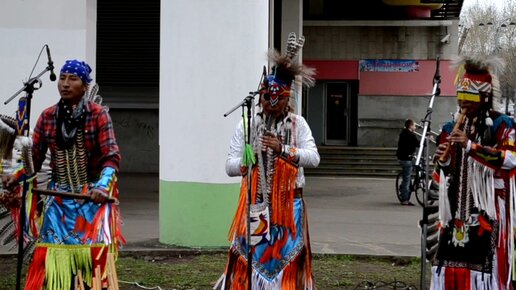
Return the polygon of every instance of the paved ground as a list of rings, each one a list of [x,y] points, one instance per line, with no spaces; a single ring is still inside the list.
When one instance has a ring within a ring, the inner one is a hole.
[[[418,206],[400,206],[396,199],[394,192],[394,179],[335,178],[317,177],[307,177],[307,185],[305,189],[305,194],[313,253],[334,253],[367,255],[420,256],[420,236],[417,224],[422,214],[422,208]],[[152,248],[156,245],[159,234],[158,208],[159,188],[158,174],[136,175],[131,175],[120,176],[120,189],[124,194],[124,200],[121,205],[124,221],[124,234],[128,242],[123,251],[138,250]],[[5,248],[0,247],[0,254],[9,252]]]

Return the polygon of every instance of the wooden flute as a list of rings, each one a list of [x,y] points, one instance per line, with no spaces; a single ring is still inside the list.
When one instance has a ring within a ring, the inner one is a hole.
[[[460,116],[458,118],[452,131],[452,132],[459,129],[461,125],[465,122],[466,112],[466,110],[461,110]],[[448,145],[441,156],[440,155],[439,161],[444,162],[448,159],[448,156],[450,152],[450,149],[454,143],[449,141],[448,144]]]

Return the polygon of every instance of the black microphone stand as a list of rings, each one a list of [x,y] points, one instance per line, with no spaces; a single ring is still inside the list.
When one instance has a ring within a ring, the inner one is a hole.
[[[421,121],[424,123],[418,152],[415,164],[419,168],[423,150],[425,155],[425,186],[423,190],[423,216],[420,224],[422,229],[421,240],[421,275],[420,288],[421,290],[425,289],[426,271],[426,243],[428,227],[428,214],[429,210],[428,203],[429,177],[429,162],[428,149],[429,141],[427,135],[431,121],[431,117],[433,110],[433,105],[435,97],[440,95],[440,88],[441,78],[439,70],[439,64],[440,60],[438,55],[436,58],[436,69],[433,80],[433,90],[425,116],[425,118]]]
[[[30,79],[24,83],[24,86],[3,103],[6,105],[22,92],[26,92],[26,110],[22,120],[18,120],[22,127],[17,130],[18,135],[29,137],[30,127],[30,123],[31,101],[33,96],[33,92],[41,87],[42,81],[41,83],[40,77],[47,72],[53,70],[53,66],[50,62],[47,67],[39,74],[35,77]],[[24,237],[26,218],[26,197],[29,185],[28,180],[33,176],[29,176],[27,170],[22,177],[23,191],[22,189],[21,204],[19,218],[19,227],[18,246],[17,261],[16,284],[16,290],[21,290],[21,274],[23,262],[24,249]]]
[[[244,107],[247,107],[247,135],[245,139],[244,151],[248,146],[252,146],[252,129],[254,129],[254,112],[253,108],[254,104],[254,97],[260,94],[260,87],[266,78],[267,71],[265,65],[258,86],[258,90],[253,92],[249,92],[249,95],[234,107],[224,114],[224,118],[240,107],[242,107],[242,116],[245,125],[245,113]],[[250,221],[251,205],[252,191],[251,193],[252,185],[252,166],[249,166],[247,174],[247,187],[246,220],[246,229],[247,253],[247,266],[248,286],[248,290],[252,290],[252,262],[251,239]]]
[[[247,177],[248,184],[247,188],[246,219],[246,229],[247,251],[247,265],[248,285],[248,289],[251,290],[252,288],[252,257],[251,244],[250,215],[251,205],[252,191],[251,193],[252,176],[251,167],[248,168]],[[244,150],[247,146],[252,144],[251,137],[251,129],[253,126],[254,122],[250,121],[255,118],[254,117],[252,110],[254,103],[254,96],[260,93],[258,92],[250,92],[250,95],[248,96],[241,102],[229,111],[223,115],[226,117],[234,111],[239,107],[242,107],[242,118],[246,118],[244,106],[247,108],[247,130],[246,134]]]

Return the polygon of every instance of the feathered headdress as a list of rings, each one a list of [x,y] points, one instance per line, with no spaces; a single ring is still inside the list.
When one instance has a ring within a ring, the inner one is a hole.
[[[489,115],[489,110],[493,109],[498,112],[502,108],[500,83],[498,77],[502,72],[505,66],[503,60],[495,56],[490,56],[475,55],[471,56],[464,56],[458,57],[451,62],[457,69],[457,75],[455,80],[455,84],[457,89],[457,99],[482,103],[486,114],[485,123],[488,126],[492,126],[492,121]]]
[[[295,33],[291,32],[288,36],[286,54],[281,54],[275,50],[270,50],[268,54],[269,59],[272,64],[269,74],[265,77],[262,86],[262,90],[266,90],[265,94],[273,106],[278,102],[279,97],[291,97],[291,89],[301,85],[306,87],[310,87],[314,85],[314,80],[315,70],[297,62],[296,57],[303,46],[305,40],[303,36],[297,38]]]
[[[494,105],[501,102],[501,91],[498,77],[503,71],[505,64],[502,59],[495,56],[487,56],[475,55],[473,56],[463,56],[455,58],[452,63],[458,70],[455,82],[457,90],[457,98],[460,99],[484,103],[491,103]]]

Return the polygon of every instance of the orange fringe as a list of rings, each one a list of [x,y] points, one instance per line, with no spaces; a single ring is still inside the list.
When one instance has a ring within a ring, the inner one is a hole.
[[[230,282],[231,286],[230,290],[246,290],[248,287],[247,266],[247,261],[241,256],[239,256],[235,266],[233,270],[233,277],[227,276],[228,281],[226,283]],[[228,280],[232,278],[231,282]]]
[[[103,204],[98,210],[93,219],[91,225],[91,230],[84,235],[84,240],[86,240],[90,239],[93,243],[97,243],[99,236],[98,236],[101,229],[102,229],[103,221],[106,209],[108,205],[109,204]]]
[[[275,165],[275,171],[272,183],[272,190],[270,198],[272,213],[271,218],[271,222],[278,225],[286,227],[291,231],[293,235],[296,235],[296,228],[294,220],[294,207],[293,203],[295,186],[298,170],[296,166],[282,158],[276,158]],[[239,199],[236,212],[228,234],[228,240],[232,241],[235,236],[241,236],[246,234],[246,225],[248,179],[246,175],[242,180]],[[252,168],[251,202],[255,205],[258,185],[258,167]]]
[[[275,171],[272,185],[271,200],[272,210],[271,223],[286,227],[291,231],[293,236],[296,236],[296,228],[294,220],[294,193],[298,169],[296,166],[282,158],[277,158],[275,164]]]
[[[29,289],[36,290],[42,289],[45,279],[46,274],[45,269],[45,264],[47,252],[47,247],[36,247],[33,256],[32,261],[29,267],[27,276],[25,289]]]

